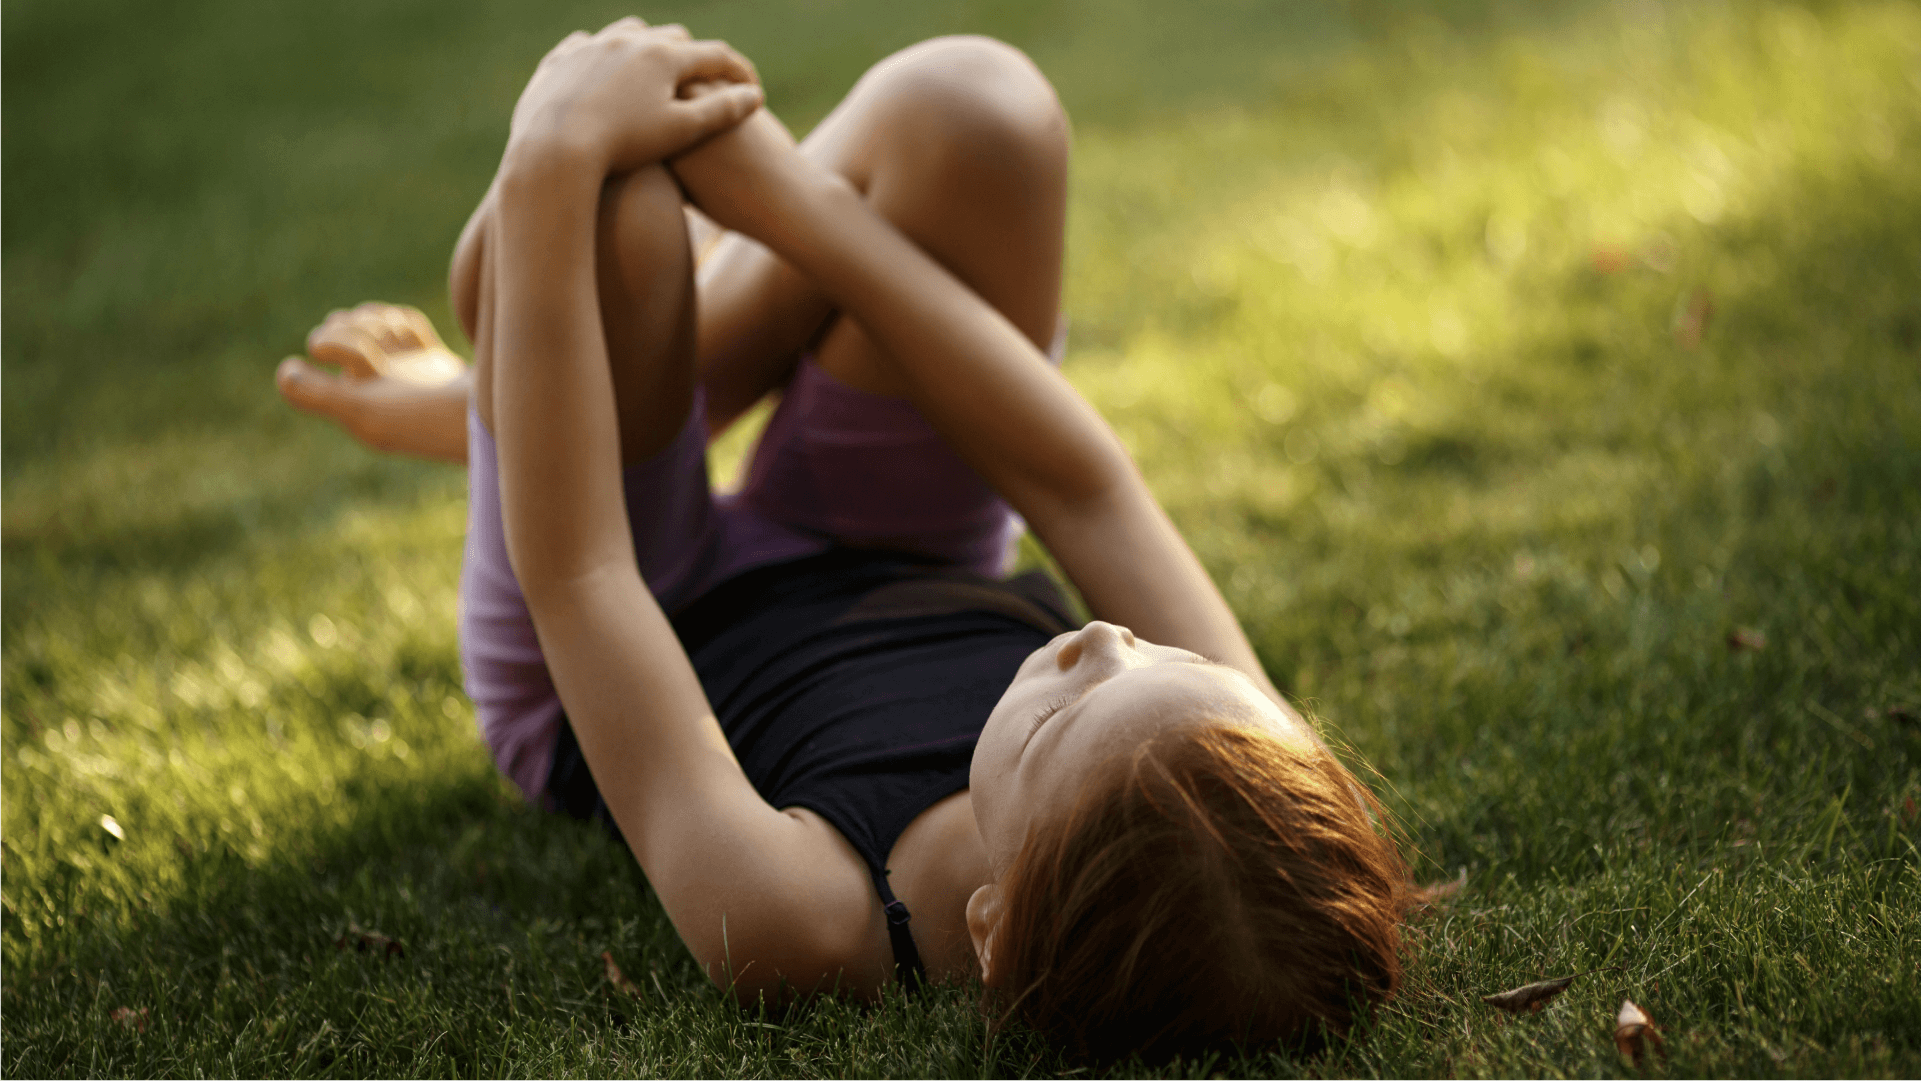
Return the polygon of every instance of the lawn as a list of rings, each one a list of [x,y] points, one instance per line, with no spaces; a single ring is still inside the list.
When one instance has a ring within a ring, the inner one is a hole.
[[[644,14],[731,39],[761,65],[774,109],[803,130],[885,51],[938,32],[989,31],[1025,47],[1054,79],[1075,121],[1067,373],[1113,422],[1247,626],[1267,666],[1376,786],[1424,880],[1466,883],[1409,924],[1410,985],[1369,1030],[1313,1059],[1267,1052],[1173,1069],[1227,1074],[1913,1076],[1921,1072],[1921,99],[1921,7],[1908,3],[1301,2],[680,0]],[[0,1071],[8,1075],[1050,1074],[1068,1066],[1019,1033],[989,1038],[966,990],[871,1009],[828,999],[773,1016],[732,1008],[698,976],[628,855],[590,828],[530,811],[493,772],[460,689],[453,616],[465,497],[459,470],[378,458],[274,398],[269,373],[325,310],[373,297],[418,304],[449,327],[443,280],[452,238],[492,172],[515,91],[553,39],[625,12],[606,3],[183,0],[152,11],[85,0],[4,3],[3,682],[0,686]],[[1624,996],[1661,1025],[1668,1057],[1630,1065],[1611,1038]],[[1480,996],[1593,968],[1538,1014],[1507,1017]],[[603,952],[632,978],[631,994],[607,980]]]

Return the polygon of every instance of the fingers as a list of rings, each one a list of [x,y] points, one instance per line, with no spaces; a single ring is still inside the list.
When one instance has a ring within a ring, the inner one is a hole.
[[[554,62],[578,46],[592,38],[586,32],[577,30],[567,35],[543,56],[539,66],[544,67]]]
[[[690,35],[685,26],[679,23],[673,23],[651,26],[644,20],[636,16],[627,16],[610,23],[600,31],[601,36],[619,33],[633,33],[645,31],[664,36],[680,41],[690,40]]]
[[[673,107],[689,130],[689,143],[696,143],[708,137],[733,128],[751,116],[762,104],[762,89],[754,83],[731,83],[727,84],[711,84],[697,92],[698,96],[676,102]]]
[[[678,67],[676,82],[682,84],[692,81],[717,80],[740,83],[758,83],[758,74],[749,60],[724,42],[716,41],[686,42],[677,49],[674,59]]]

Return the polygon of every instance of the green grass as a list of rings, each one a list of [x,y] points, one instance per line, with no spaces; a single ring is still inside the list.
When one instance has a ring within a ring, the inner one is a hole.
[[[1614,1008],[1630,995],[1666,1028],[1670,1074],[1914,1076],[1921,1064],[1921,242],[1921,9],[1904,3],[1532,4],[1166,4],[714,0],[650,13],[733,39],[760,63],[777,109],[804,128],[881,52],[938,31],[988,30],[1027,47],[1056,80],[1077,124],[1069,278],[1070,376],[1109,415],[1244,620],[1273,674],[1366,762],[1428,880],[1467,870],[1466,890],[1412,924],[1410,988],[1365,1037],[1306,1061],[1271,1054],[1180,1069],[1269,1074],[1629,1075],[1610,1038]],[[374,296],[420,304],[447,326],[441,275],[454,232],[487,180],[516,88],[548,41],[621,12],[609,5],[183,2],[149,14],[81,1],[7,0],[4,63],[4,673],[0,1068],[7,1074],[1048,1074],[1064,1065],[1018,1036],[989,1042],[965,992],[871,1010],[826,1000],[771,1019],[730,1008],[699,979],[628,856],[588,828],[526,810],[492,772],[459,687],[452,618],[464,503],[458,471],[375,458],[272,398],[269,370],[325,309]],[[1538,1016],[1496,1017],[1479,995],[1598,965]],[[401,939],[404,958],[334,948],[350,923]],[[611,950],[644,997],[609,992],[600,953]],[[1764,650],[1729,648],[1736,629],[1765,635]],[[112,1020],[119,1007],[146,1011],[145,1031]]]

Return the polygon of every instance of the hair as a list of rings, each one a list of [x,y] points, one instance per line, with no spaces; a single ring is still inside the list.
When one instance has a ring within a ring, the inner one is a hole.
[[[1112,762],[1091,779],[1069,812],[1032,830],[1001,882],[1003,915],[992,942],[992,997],[1001,1007],[997,1023],[1023,1023],[1080,1058],[1110,1061],[1136,1052],[1149,1059],[1278,1041],[1309,1048],[1346,1031],[1397,990],[1401,976],[1399,923],[1408,901],[1408,871],[1391,838],[1376,825],[1380,807],[1330,753],[1245,728],[1211,723],[1167,732]]]

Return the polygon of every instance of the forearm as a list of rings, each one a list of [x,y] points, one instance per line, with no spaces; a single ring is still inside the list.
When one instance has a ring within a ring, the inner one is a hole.
[[[1062,566],[1076,568],[1071,577],[1095,617],[1123,625],[1149,641],[1182,647],[1229,665],[1249,677],[1265,694],[1284,708],[1291,708],[1268,678],[1235,616],[1203,567],[1144,485],[1127,487],[1037,530]]]
[[[882,217],[845,180],[807,164],[797,180],[768,190],[768,224],[755,236],[806,277],[894,360],[916,406],[962,457],[1024,514],[1048,503],[1071,503],[1100,495],[1133,470],[1126,452],[1100,417],[1012,323]]]
[[[1243,672],[1277,703],[1286,704],[1266,676],[1240,626],[1206,572],[1153,497],[1127,452],[1103,420],[1007,320],[869,208],[848,188],[816,177],[791,189],[793,205],[784,208],[762,239],[806,274],[900,363],[922,411],[951,444],[1021,511],[1067,570],[1096,616],[1128,626],[1144,638],[1206,654]]]
[[[617,420],[596,291],[594,229],[602,175],[589,158],[552,145],[510,149],[502,167],[493,242],[496,251],[491,368],[494,434],[500,447],[501,498],[511,562],[538,620],[540,598],[546,591],[623,560],[632,565],[619,472],[620,455]]]

